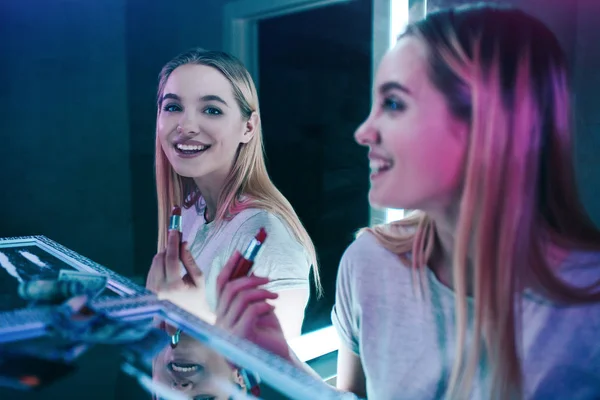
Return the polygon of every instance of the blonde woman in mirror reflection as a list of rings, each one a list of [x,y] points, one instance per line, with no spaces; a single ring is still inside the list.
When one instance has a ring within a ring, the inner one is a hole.
[[[309,296],[309,274],[312,265],[316,282],[319,287],[315,250],[311,240],[290,204],[269,179],[265,165],[258,98],[252,78],[239,60],[223,52],[194,49],[176,57],[164,66],[159,78],[155,160],[159,225],[158,249],[147,278],[147,288],[214,323],[216,300],[216,279],[226,262],[237,251],[242,251],[263,226],[269,234],[256,261],[251,281],[264,283],[261,279],[268,278],[269,282],[264,289],[276,293],[269,295],[275,312],[281,320],[287,338],[300,335],[305,309]],[[182,232],[168,229],[172,207],[182,205]]]
[[[332,320],[342,340],[338,356],[337,386],[341,390],[376,399],[600,399],[600,234],[582,207],[574,182],[570,97],[566,59],[554,34],[538,20],[518,10],[486,5],[440,10],[409,26],[381,62],[374,82],[374,100],[371,113],[354,134],[358,143],[368,147],[372,172],[369,198],[372,206],[420,210],[402,220],[364,230],[341,259]],[[245,318],[245,305],[234,310],[227,302],[244,294],[225,284],[219,312],[240,312],[229,328],[299,365],[273,321],[273,313],[255,319]]]
[[[214,400],[227,400],[232,398],[231,394],[240,391],[245,394],[250,392],[248,380],[244,378],[243,371],[233,366],[222,356],[185,333],[177,331],[173,327],[166,326],[167,332],[171,335],[177,335],[177,341],[170,346],[167,346],[152,359],[152,379],[193,399]]]

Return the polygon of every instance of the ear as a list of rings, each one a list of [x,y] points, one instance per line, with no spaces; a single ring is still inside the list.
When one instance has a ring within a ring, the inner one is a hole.
[[[244,126],[245,130],[243,134],[242,138],[240,142],[243,143],[248,143],[253,137],[257,133],[260,123],[260,118],[257,112],[252,112],[251,116],[246,122]]]

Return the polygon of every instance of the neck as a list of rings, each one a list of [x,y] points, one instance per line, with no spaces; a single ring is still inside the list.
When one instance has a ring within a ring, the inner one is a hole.
[[[210,222],[214,220],[217,211],[219,206],[218,202],[221,192],[226,180],[227,174],[216,172],[208,176],[194,178],[195,183],[199,190],[206,204],[205,216],[206,222]]]

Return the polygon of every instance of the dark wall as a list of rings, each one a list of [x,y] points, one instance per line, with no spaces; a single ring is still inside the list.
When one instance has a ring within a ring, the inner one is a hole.
[[[89,1],[32,0],[15,2],[0,1],[0,52],[2,59],[0,66],[1,87],[0,98],[2,143],[0,147],[1,172],[0,236],[42,234],[124,274],[131,274],[133,262],[131,203],[131,177],[129,165],[130,142],[126,92],[125,9],[124,0]]]
[[[123,39],[126,45],[128,110],[129,117],[131,192],[131,214],[133,222],[133,249],[137,275],[144,275],[156,250],[157,226],[157,208],[155,191],[154,166],[156,95],[159,72],[163,65],[179,53],[193,47],[204,47],[210,49],[222,49],[222,9],[224,0],[179,0],[175,3],[159,0],[146,1],[138,0],[128,0],[126,7],[126,33]]]
[[[112,0],[101,1],[28,0],[17,2],[0,2],[1,64],[0,127],[4,140],[0,147],[2,196],[0,202],[0,236],[43,234],[125,275],[144,276],[156,247],[156,207],[153,164],[156,86],[158,73],[163,64],[178,53],[190,47],[199,46],[217,49],[221,47],[223,2],[219,0],[178,0],[176,7],[164,1]]]

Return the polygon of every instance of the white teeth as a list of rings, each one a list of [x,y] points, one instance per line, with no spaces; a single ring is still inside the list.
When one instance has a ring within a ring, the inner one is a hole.
[[[178,149],[186,151],[201,151],[206,149],[210,146],[195,145],[183,144],[178,143],[176,146]]]
[[[197,366],[184,367],[176,365],[177,364],[171,364],[171,366],[174,371],[181,372],[188,372],[195,371],[197,370]]]
[[[376,160],[370,160],[370,168],[372,173],[377,173],[383,170],[386,170],[392,167],[392,163],[390,162],[378,159]]]

